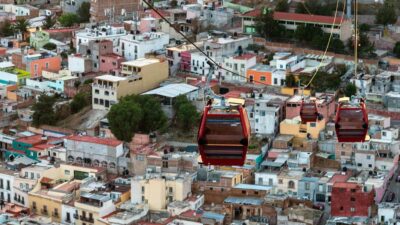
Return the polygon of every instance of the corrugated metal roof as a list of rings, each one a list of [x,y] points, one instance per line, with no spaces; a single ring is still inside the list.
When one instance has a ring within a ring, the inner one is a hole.
[[[219,221],[223,221],[225,216],[224,215],[212,212],[204,212],[202,216],[204,218],[213,219]]]
[[[265,191],[272,190],[272,187],[270,186],[257,185],[249,184],[237,184],[234,188],[240,189],[253,190],[263,190]]]
[[[173,98],[178,97],[176,96],[187,94],[194,91],[198,89],[199,88],[188,84],[183,83],[179,83],[177,84],[170,84],[153,90],[143,93],[143,95],[156,95]]]

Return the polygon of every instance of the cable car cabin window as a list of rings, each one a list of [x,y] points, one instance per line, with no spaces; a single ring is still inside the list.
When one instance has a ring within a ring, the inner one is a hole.
[[[228,118],[220,117],[212,117],[206,119],[206,125],[205,136],[208,144],[240,144],[240,140],[242,139],[243,135],[242,128],[239,117]]]
[[[335,129],[336,127],[336,132],[339,142],[361,142],[365,141],[365,139],[368,129],[368,123],[365,121],[368,121],[364,106],[360,107],[354,107],[348,106],[350,107],[345,106],[339,108],[336,120]]]

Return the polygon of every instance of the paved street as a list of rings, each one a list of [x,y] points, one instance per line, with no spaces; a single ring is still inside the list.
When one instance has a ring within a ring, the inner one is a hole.
[[[400,168],[400,167],[399,167],[394,174],[388,185],[388,187],[384,195],[382,202],[387,202],[387,196],[390,192],[394,192],[395,193],[395,197],[393,201],[392,202],[400,203],[400,182],[396,182],[396,179],[399,174]]]

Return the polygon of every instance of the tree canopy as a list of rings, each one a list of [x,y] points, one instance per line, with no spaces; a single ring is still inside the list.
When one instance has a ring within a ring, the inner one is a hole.
[[[58,20],[63,27],[70,27],[77,23],[79,23],[80,19],[78,15],[73,13],[63,13],[58,19]]]
[[[33,122],[32,122],[34,126],[39,126],[43,124],[54,125],[57,121],[56,114],[54,109],[54,105],[58,97],[54,96],[49,96],[45,94],[41,94],[35,104],[33,105],[32,110],[34,111],[33,116]]]
[[[360,33],[358,41],[358,47],[357,49],[358,55],[360,58],[364,58],[375,57],[374,50],[375,52],[375,47],[373,43],[370,42],[368,37],[365,33],[361,32]],[[350,38],[348,42],[348,47],[350,50],[350,52],[354,52],[354,40]]]
[[[282,12],[288,12],[289,10],[289,5],[287,0],[279,0],[275,8],[275,11]]]
[[[396,23],[397,19],[397,17],[395,9],[395,5],[393,0],[385,0],[384,4],[381,6],[377,12],[376,17],[376,23],[381,24],[385,26],[389,25],[387,24],[392,24]]]
[[[199,122],[200,117],[195,106],[188,100],[186,96],[183,95],[176,97],[173,107],[175,111],[176,126],[183,131],[187,132],[188,131],[192,130]]]
[[[77,13],[79,17],[79,21],[82,23],[84,23],[89,22],[90,16],[90,2],[83,2],[80,6],[78,10],[77,9]]]
[[[12,36],[14,33],[13,27],[10,21],[8,20],[3,21],[0,25],[1,25],[0,34],[1,36],[5,37]]]
[[[82,92],[81,92],[77,94],[73,97],[73,99],[70,104],[71,113],[76,113],[83,109],[85,106],[90,105],[90,95],[86,93]]]
[[[156,98],[152,96],[140,95],[132,95],[121,98],[118,103],[112,106],[107,116],[110,126],[111,131],[118,139],[123,141],[130,142],[135,132],[144,132],[148,133],[160,129],[164,128],[167,122],[167,119],[163,111],[162,111],[160,102]]]
[[[45,23],[44,21],[43,28],[45,29],[49,29],[53,27],[56,23],[56,20],[51,16],[46,16]]]
[[[394,45],[393,53],[397,56],[395,57],[400,58],[400,42],[396,42],[395,47]]]
[[[327,4],[323,5],[320,0],[307,0],[303,3],[299,2],[300,3],[297,3],[295,12],[297,13],[306,14],[325,15],[328,16],[332,15],[332,13],[335,9],[336,7],[332,5]]]
[[[260,16],[256,18],[256,22],[255,27],[257,32],[260,36],[265,38],[267,39],[271,39],[281,37],[285,30],[286,29],[275,20],[273,18],[273,11],[267,10],[262,10],[265,12],[260,14]]]
[[[357,90],[356,86],[352,83],[348,83],[345,88],[344,92],[345,96],[350,97],[356,95],[357,91]]]
[[[49,42],[50,43],[46,43],[43,47],[44,49],[48,50],[52,51],[50,50],[55,50],[57,47],[57,45],[53,43]]]

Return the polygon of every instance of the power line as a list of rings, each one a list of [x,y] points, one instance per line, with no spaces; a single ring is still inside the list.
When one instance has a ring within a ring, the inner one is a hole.
[[[326,56],[327,53],[330,46],[330,42],[331,42],[333,36],[333,32],[336,21],[339,5],[339,0],[337,0],[336,3],[336,8],[333,21],[331,27],[330,35],[325,49],[323,56],[316,70],[310,80],[305,87],[306,88],[310,85],[318,73]],[[343,1],[343,10],[341,11],[345,12],[344,11],[346,5],[346,1]],[[344,15],[344,13],[343,12],[342,14],[340,24],[341,25],[343,21]]]
[[[151,4],[146,0],[142,0],[147,6],[157,14],[159,15],[162,20],[163,20],[178,33],[187,41],[192,45],[201,53],[213,64],[220,69],[224,70],[231,73],[235,75],[247,79],[245,80],[249,79],[245,76],[241,75],[218,64],[215,60],[208,56],[209,55],[205,52],[192,41],[183,33],[177,28]],[[266,85],[265,83],[253,80],[254,83],[258,83],[261,84]]]

